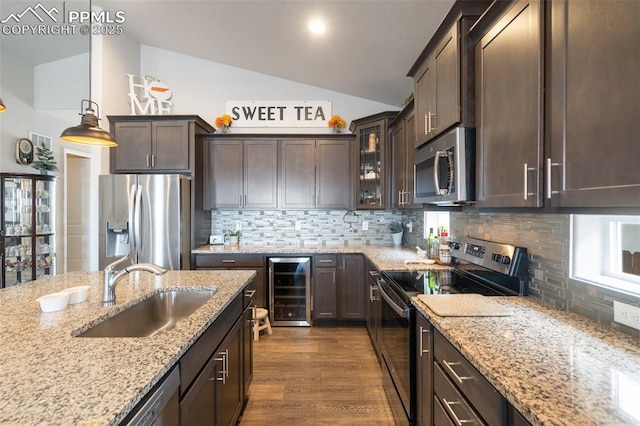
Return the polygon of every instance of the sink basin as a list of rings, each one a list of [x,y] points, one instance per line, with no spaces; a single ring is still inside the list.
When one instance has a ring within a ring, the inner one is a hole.
[[[210,299],[217,292],[213,290],[178,290],[158,293],[146,299],[99,323],[75,337],[148,337],[174,328],[178,321],[189,316]]]

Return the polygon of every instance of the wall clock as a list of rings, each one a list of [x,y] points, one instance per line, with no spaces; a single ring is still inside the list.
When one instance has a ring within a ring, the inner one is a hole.
[[[19,138],[16,143],[16,157],[17,163],[25,165],[32,164],[34,157],[34,152],[33,143],[29,139],[25,138]]]

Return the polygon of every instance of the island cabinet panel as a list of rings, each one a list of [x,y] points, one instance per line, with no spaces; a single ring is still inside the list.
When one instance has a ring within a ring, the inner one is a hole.
[[[206,188],[206,204],[209,209],[238,209],[277,208],[277,142],[273,140],[248,140],[216,139],[208,142],[207,147],[208,154]]]
[[[545,197],[550,198],[553,206],[563,207],[640,206],[640,173],[638,173],[640,118],[640,26],[637,21],[640,16],[640,1],[590,2],[560,0],[545,4],[550,8],[549,37],[550,74],[548,79],[547,96],[549,132],[546,159],[546,184]]]
[[[181,358],[180,363],[181,374],[180,391],[180,425],[234,425],[239,417],[244,400],[243,371],[243,338],[242,302],[245,295],[237,296],[220,316]]]
[[[491,25],[487,26],[476,48],[477,70],[476,84],[477,120],[477,206],[482,207],[538,207],[542,205],[543,147],[543,47],[542,40],[543,8],[539,0],[517,0]]]
[[[109,116],[110,129],[116,140],[118,145],[110,150],[110,169],[112,173],[182,173],[191,174],[195,172],[196,154],[195,141],[200,135],[214,133],[214,128],[197,116]]]

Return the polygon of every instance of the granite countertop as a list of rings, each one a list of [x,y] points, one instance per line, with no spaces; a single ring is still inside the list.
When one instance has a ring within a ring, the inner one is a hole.
[[[329,254],[345,254],[354,253],[363,254],[381,270],[404,270],[411,269],[450,270],[450,266],[437,264],[429,265],[405,264],[405,261],[414,261],[419,259],[415,250],[404,247],[375,245],[329,245],[323,246],[319,245],[307,246],[268,246],[234,245],[226,244],[222,245],[206,245],[192,250],[192,254],[200,255],[209,254],[262,254],[266,255]]]
[[[638,404],[640,393],[640,341],[632,337],[580,316],[559,310],[532,298],[522,297],[497,297],[491,298],[514,312],[512,316],[476,317],[439,317],[415,296],[412,301],[417,308],[506,398],[532,425],[640,425],[640,411]]]
[[[13,425],[37,424],[82,425],[111,425],[120,422],[176,362],[218,316],[256,273],[251,271],[170,271],[161,277],[145,272],[132,272],[121,280],[116,289],[117,305],[107,308],[101,307],[102,287],[102,272],[73,272],[0,290],[0,365],[2,373],[0,380],[0,424]],[[217,290],[215,295],[189,317],[177,323],[174,329],[151,337],[137,338],[78,338],[71,336],[152,294],[163,290],[183,287]],[[39,296],[77,285],[90,285],[87,301],[56,312],[42,313],[36,300]]]

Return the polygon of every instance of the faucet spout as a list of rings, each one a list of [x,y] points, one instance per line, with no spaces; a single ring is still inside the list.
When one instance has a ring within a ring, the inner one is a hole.
[[[117,284],[122,277],[133,271],[144,271],[153,273],[160,276],[168,271],[164,268],[155,264],[147,263],[133,264],[125,267],[119,271],[116,271],[115,267],[132,259],[127,255],[108,265],[105,269],[103,275],[103,294],[102,303],[103,307],[107,307],[115,305],[116,301],[115,294],[115,289]]]

